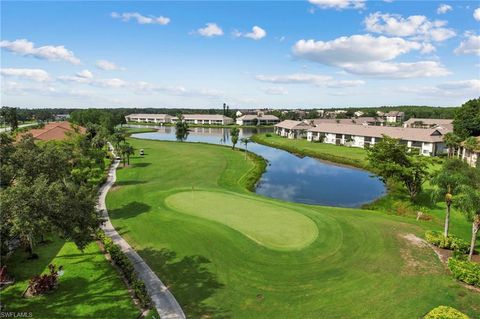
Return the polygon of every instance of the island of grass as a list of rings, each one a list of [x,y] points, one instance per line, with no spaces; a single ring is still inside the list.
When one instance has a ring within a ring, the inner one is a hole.
[[[129,142],[137,149],[144,149],[145,157],[131,157],[131,166],[117,170],[117,185],[108,193],[107,204],[113,224],[169,287],[189,317],[238,318],[418,318],[439,305],[447,305],[458,309],[473,317],[480,315],[480,293],[469,290],[449,276],[433,251],[414,236],[421,236],[426,228],[437,227],[437,223],[428,223],[372,211],[295,204],[258,196],[247,189],[260,171],[258,160],[250,156],[246,161],[242,151],[234,151],[227,147],[195,143],[164,142],[129,138]],[[469,225],[453,212],[463,233],[468,234]],[[285,231],[284,217],[292,227]],[[298,236],[295,242],[290,242],[292,236]]]

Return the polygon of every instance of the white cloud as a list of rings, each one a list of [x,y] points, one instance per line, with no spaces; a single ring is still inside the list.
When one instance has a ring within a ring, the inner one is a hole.
[[[22,78],[35,81],[38,82],[43,82],[51,80],[50,76],[45,70],[41,69],[14,68],[2,68],[1,70],[0,68],[0,73],[2,76],[9,77],[15,77]]]
[[[309,0],[310,3],[317,6],[322,9],[335,9],[339,10],[346,9],[364,9],[365,7],[365,0]]]
[[[421,15],[415,15],[404,18],[401,15],[376,12],[369,15],[363,20],[367,31],[391,36],[404,37],[411,37],[419,39],[430,40],[438,42],[444,41],[456,35],[455,31],[443,27],[448,23],[439,20],[431,21],[426,17]]]
[[[422,77],[443,76],[450,73],[441,65],[435,61],[422,61],[407,63],[400,63],[388,62],[399,56],[414,50],[425,52],[432,52],[433,46],[426,45],[396,37],[390,38],[382,36],[376,37],[369,35],[355,35],[348,37],[342,37],[329,41],[300,40],[293,47],[293,53],[298,57],[327,65],[339,67],[350,73],[361,75],[378,76],[389,78],[399,78]]]
[[[466,99],[471,97],[475,97],[480,95],[480,80],[476,79],[467,80],[451,81],[431,86],[401,87],[397,90],[403,93],[411,93],[416,94],[421,96],[448,97],[463,97]]]
[[[139,24],[153,24],[166,25],[170,22],[170,18],[161,16],[155,16],[151,15],[147,16],[141,15],[140,13],[134,12],[130,12],[122,13],[112,12],[111,17],[116,19],[120,19],[125,22],[127,22],[132,19],[135,20]]]
[[[206,27],[197,29],[197,33],[202,36],[209,37],[220,36],[224,34],[222,29],[215,23],[206,23]]]
[[[125,68],[120,67],[114,63],[110,61],[106,60],[98,60],[95,65],[96,65],[96,67],[102,70],[110,71],[115,70],[125,70]]]
[[[377,61],[391,60],[402,54],[408,53],[413,50],[419,50],[423,47],[419,43],[405,40],[397,37],[391,38],[382,36],[376,37],[369,35],[354,35],[347,37],[341,37],[330,41],[300,40],[293,46],[293,53],[298,57],[318,62],[329,65],[340,65],[352,63],[361,63]]]
[[[463,41],[461,41],[460,45],[454,51],[454,53],[459,55],[462,54],[471,54],[480,56],[480,36],[479,36],[472,34],[467,34],[467,39]]]
[[[476,21],[480,21],[480,8],[478,8],[474,10],[473,16]]]
[[[426,54],[431,53],[436,51],[436,48],[430,43],[423,43],[420,52]]]
[[[127,86],[127,82],[126,82],[123,80],[117,78],[114,78],[110,79],[99,79],[91,82],[92,84],[93,85],[106,88],[119,88]]]
[[[287,75],[257,75],[255,78],[260,81],[265,82],[274,83],[293,84],[297,83],[303,84],[307,83],[308,84],[317,84],[324,83],[327,81],[331,80],[331,77],[329,76],[310,74],[291,74]]]
[[[436,61],[421,61],[409,63],[404,62],[402,63],[382,62],[378,61],[376,62],[372,62],[361,64],[357,64],[345,65],[344,68],[347,72],[360,75],[375,76],[389,78],[404,78],[427,77],[432,77],[445,76],[451,73]]]
[[[136,94],[142,94],[165,93],[170,95],[190,97],[195,96],[200,96],[212,98],[224,96],[223,92],[217,90],[207,89],[202,89],[198,90],[194,89],[188,89],[183,86],[171,86],[154,84],[143,81],[139,81],[141,82],[133,83],[131,86]]]
[[[258,26],[253,26],[252,31],[248,33],[244,34],[244,37],[253,39],[254,40],[259,40],[265,37],[267,34],[265,30]]]
[[[270,95],[287,95],[289,91],[282,87],[269,87],[263,89],[264,93]]]
[[[78,76],[76,77],[84,78],[88,79],[93,78],[93,75],[91,71],[87,70],[83,70],[81,71],[76,74]]]
[[[79,64],[80,60],[74,56],[74,53],[63,46],[56,46],[46,45],[48,46],[35,47],[34,43],[25,39],[19,39],[14,41],[8,41],[6,40],[0,41],[0,47],[5,49],[11,52],[25,56],[32,56],[40,59],[44,59],[54,61],[66,61],[73,64]]]
[[[448,12],[448,11],[452,11],[453,10],[452,6],[445,4],[440,4],[438,8],[437,9],[437,14],[444,14]]]
[[[335,80],[329,76],[313,74],[300,74],[296,74],[280,75],[258,75],[255,77],[258,81],[279,84],[311,84],[317,86],[325,86],[331,88],[340,88],[353,87],[360,86],[366,83],[362,80]]]

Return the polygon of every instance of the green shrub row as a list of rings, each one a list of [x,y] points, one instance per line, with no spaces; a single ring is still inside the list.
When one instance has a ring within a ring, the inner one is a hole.
[[[442,232],[436,231],[428,231],[425,233],[425,237],[428,242],[438,247],[461,252],[465,253],[469,253],[469,244],[462,239],[452,235],[449,235],[446,239]]]
[[[471,285],[475,286],[480,287],[480,264],[475,263],[467,260],[463,260],[455,258],[449,258],[448,263],[448,267],[456,279]]]
[[[132,263],[118,245],[114,244],[111,238],[105,235],[106,234],[102,231],[97,232],[97,237],[103,244],[105,249],[110,255],[112,260],[121,270],[134,292],[139,301],[142,308],[148,308],[151,304],[151,300],[147,292],[144,282],[138,279],[138,275],[134,268]]]
[[[469,317],[463,313],[454,308],[446,306],[440,306],[433,309],[426,315],[425,315],[424,319],[469,319]]]

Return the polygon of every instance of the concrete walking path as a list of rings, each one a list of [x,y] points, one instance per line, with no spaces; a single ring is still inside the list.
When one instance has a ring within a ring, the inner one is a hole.
[[[102,214],[106,221],[102,228],[107,236],[111,238],[115,244],[119,245],[122,250],[132,262],[141,280],[145,282],[146,288],[153,302],[158,313],[162,319],[181,319],[186,318],[185,314],[173,295],[142,258],[138,254],[118,233],[113,226],[109,218],[105,202],[106,196],[109,190],[114,184],[116,180],[116,169],[121,161],[115,160],[109,171],[107,181],[100,189],[98,209],[102,211]],[[113,148],[109,142],[109,147]]]

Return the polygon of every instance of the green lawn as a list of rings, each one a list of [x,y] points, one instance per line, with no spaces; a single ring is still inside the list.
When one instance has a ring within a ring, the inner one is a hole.
[[[256,171],[254,161],[244,159],[243,152],[224,147],[204,144],[152,141],[129,138],[135,149],[145,149],[145,157],[132,157],[130,167],[118,169],[118,182],[106,198],[113,223],[119,231],[169,286],[189,317],[236,318],[418,318],[438,305],[452,306],[474,317],[480,316],[480,294],[468,290],[449,276],[431,248],[420,246],[405,238],[406,233],[422,236],[424,229],[436,224],[370,211],[294,204],[262,197],[248,191],[246,183]],[[271,243],[281,243],[301,229],[304,249],[280,250]],[[285,227],[276,212],[293,219],[292,229],[283,234],[277,231]],[[312,240],[312,222],[316,228],[317,236]],[[464,221],[461,227],[469,227]]]
[[[282,137],[272,133],[264,133],[262,134],[256,134],[251,139],[258,143],[282,149],[294,153],[321,159],[338,163],[350,165],[355,167],[364,168],[367,166],[366,152],[363,148],[340,146],[331,144],[312,142],[310,142],[305,139],[290,139]]]
[[[56,240],[47,244],[41,244],[35,248],[39,258],[35,260],[27,260],[27,254],[20,249],[6,261],[9,272],[16,280],[15,284],[1,291],[1,300],[7,311],[22,312],[31,312],[34,318],[43,318],[47,319],[60,318],[137,318],[140,312],[136,307],[127,291],[126,287],[115,270],[104,257],[96,243],[91,243],[83,252],[79,251],[73,243]],[[33,274],[39,274],[46,271],[49,263],[64,267],[64,275],[60,277],[58,288],[53,293],[33,298],[21,298],[22,293],[27,288],[29,280]]]

